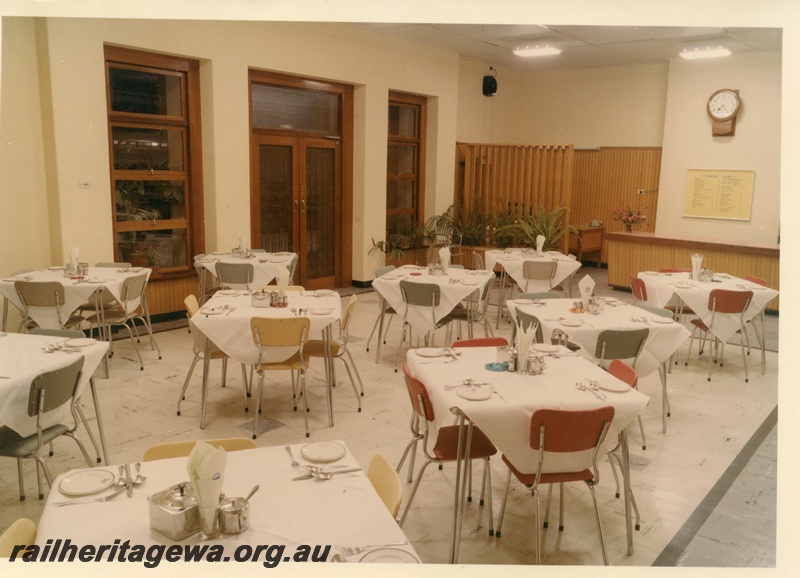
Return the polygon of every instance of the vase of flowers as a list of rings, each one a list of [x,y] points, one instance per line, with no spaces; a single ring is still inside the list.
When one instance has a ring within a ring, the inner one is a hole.
[[[633,226],[643,223],[647,218],[643,210],[639,209],[633,210],[626,204],[621,204],[619,208],[612,210],[612,218],[625,226],[626,232],[631,233]]]

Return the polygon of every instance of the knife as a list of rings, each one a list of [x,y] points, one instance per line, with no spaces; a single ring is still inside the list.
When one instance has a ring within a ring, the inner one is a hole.
[[[327,474],[336,475],[340,474],[361,471],[363,470],[359,467],[350,468],[333,471],[324,471],[320,473]],[[292,481],[297,481],[309,479],[313,477],[315,472],[309,472],[297,477],[292,478]]]
[[[128,498],[133,496],[133,480],[131,476],[130,465],[129,463],[125,463],[125,477],[126,475],[125,484]]]

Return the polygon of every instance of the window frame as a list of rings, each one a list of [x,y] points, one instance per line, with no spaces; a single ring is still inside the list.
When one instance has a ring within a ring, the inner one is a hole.
[[[387,201],[386,210],[386,239],[399,231],[390,231],[388,227],[389,217],[405,214],[413,214],[412,222],[419,225],[424,224],[426,136],[428,99],[426,97],[394,91],[390,91],[387,106],[387,114],[391,106],[396,105],[415,108],[417,112],[416,119],[416,137],[405,136],[391,133],[387,123],[387,184],[386,197]],[[389,147],[394,146],[413,145],[417,147],[416,156],[414,160],[415,168],[414,173],[389,173]],[[415,185],[412,192],[412,210],[391,208],[388,207],[389,183],[397,181],[411,181]]]

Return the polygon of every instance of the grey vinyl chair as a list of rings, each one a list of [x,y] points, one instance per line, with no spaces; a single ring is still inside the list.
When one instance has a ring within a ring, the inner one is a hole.
[[[523,261],[523,276],[526,282],[524,292],[527,292],[532,281],[542,281],[548,284],[548,291],[555,288],[553,282],[558,265],[555,261]],[[562,288],[558,287],[556,290],[566,293]]]
[[[215,265],[216,275],[219,281],[220,285],[230,287],[243,285],[249,290],[253,281],[254,273],[253,265],[250,263],[231,263],[217,262]]]
[[[62,319],[61,307],[65,304],[64,288],[59,282],[17,281],[13,284],[23,306],[23,318],[19,327],[19,332],[24,328],[29,330],[39,326],[29,315],[29,307],[45,307],[54,309],[61,329],[67,329],[79,326],[84,320],[84,316],[69,314],[66,319]]]
[[[403,327],[400,344],[398,348],[394,371],[397,372],[399,360],[403,349],[402,347],[407,331],[409,338],[409,346],[411,346],[412,335],[411,326],[407,321],[407,316],[411,306],[424,310],[430,316],[430,328],[424,336],[424,342],[427,347],[433,343],[434,333],[437,329],[447,326],[448,330],[445,340],[446,344],[451,342],[449,326],[453,318],[447,315],[436,321],[436,308],[440,305],[441,287],[433,283],[418,283],[407,280],[400,280],[401,293],[405,306],[403,318]]]
[[[382,296],[378,293],[380,311],[374,323],[366,344],[367,353],[373,336],[377,328],[382,327],[387,315],[390,316],[383,330],[383,335],[378,335],[376,351],[376,364],[379,363],[381,344],[385,344],[386,336],[393,317],[397,315],[395,309],[388,305]],[[376,279],[396,269],[394,265],[388,265],[383,267],[376,269],[375,274]]]
[[[44,460],[39,454],[42,447],[61,436],[68,436],[76,442],[89,468],[93,464],[81,441],[74,433],[77,426],[74,409],[76,388],[79,382],[85,359],[81,356],[67,366],[38,375],[31,382],[28,400],[27,416],[36,418],[36,433],[29,436],[23,437],[7,426],[0,426],[0,457],[8,457],[17,459],[20,496],[20,502],[25,500],[22,460],[33,459],[37,465],[37,476],[39,499],[43,499],[44,495],[41,482],[41,472],[45,475],[48,485],[52,486],[53,478]],[[58,424],[47,427],[42,426],[42,416],[68,404],[75,422],[72,427],[62,424]]]
[[[481,325],[484,330],[484,338],[495,335],[488,322],[489,292],[492,283],[487,283],[476,298],[474,292],[466,301],[460,304],[449,314],[450,318],[454,321],[467,323],[468,339],[473,339],[474,335],[474,328],[475,324]]]
[[[128,277],[123,281],[120,297],[116,302],[115,306],[107,310],[101,309],[99,314],[89,316],[86,320],[92,325],[103,326],[102,333],[107,336],[110,344],[111,354],[113,356],[113,341],[111,337],[111,327],[118,326],[126,328],[140,364],[140,370],[144,369],[142,359],[137,344],[139,337],[135,322],[139,319],[149,334],[152,350],[158,351],[158,360],[162,356],[153,334],[145,292],[147,281],[147,273],[143,272],[139,275]]]
[[[101,285],[93,294],[89,299],[78,307],[77,311],[84,314],[98,313],[100,308],[107,309],[114,308],[115,300],[112,294],[106,291]],[[97,262],[94,267],[101,268],[129,268],[133,265],[127,262]]]

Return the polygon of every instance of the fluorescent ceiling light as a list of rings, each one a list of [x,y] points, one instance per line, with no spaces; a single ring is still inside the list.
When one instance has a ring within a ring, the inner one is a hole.
[[[689,49],[684,49],[679,55],[685,59],[699,59],[723,57],[731,55],[731,51],[727,47],[719,46],[715,48],[709,47]]]
[[[560,49],[548,45],[542,46],[538,46],[531,47],[527,46],[519,48],[513,50],[514,54],[525,57],[532,57],[556,55],[561,53]]]

